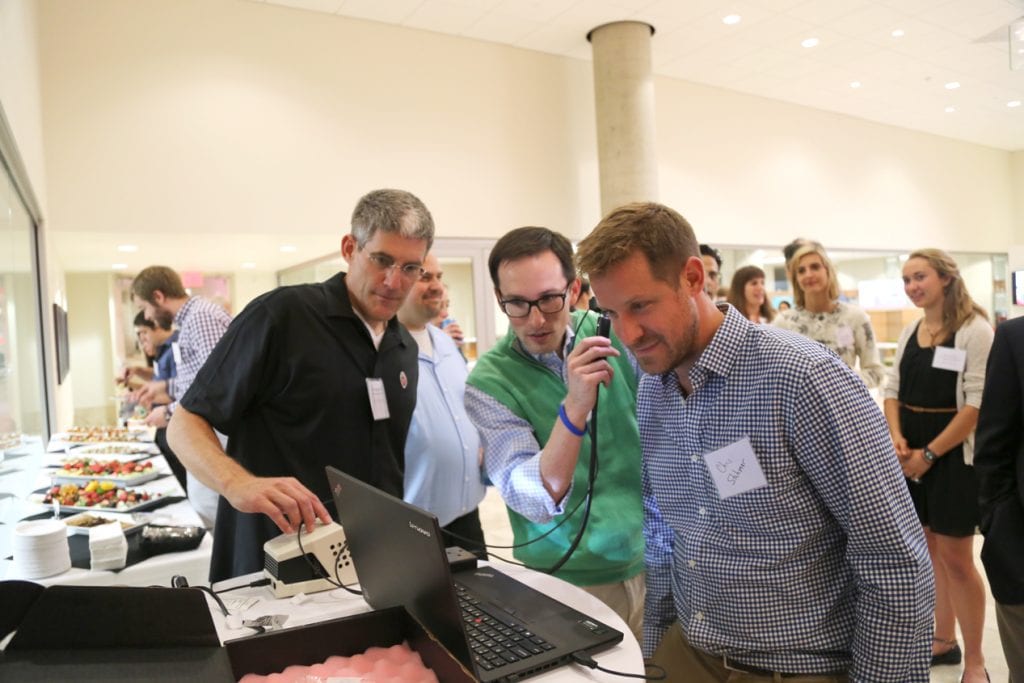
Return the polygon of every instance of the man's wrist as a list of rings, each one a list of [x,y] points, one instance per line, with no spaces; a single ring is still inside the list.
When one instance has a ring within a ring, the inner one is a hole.
[[[576,426],[569,417],[566,411],[564,402],[559,407],[559,418],[568,431],[574,435],[580,437],[584,436],[586,433],[586,424],[581,428]]]

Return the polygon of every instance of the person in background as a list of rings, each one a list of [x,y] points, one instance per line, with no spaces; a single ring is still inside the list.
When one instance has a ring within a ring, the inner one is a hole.
[[[926,683],[933,587],[924,538],[902,479],[882,415],[862,381],[831,352],[790,332],[752,323],[731,306],[716,307],[704,290],[704,270],[692,228],[680,214],[661,204],[635,203],[614,210],[578,245],[577,260],[610,316],[613,330],[634,354],[643,371],[636,406],[643,448],[643,492],[648,588],[644,621],[643,654],[665,669],[671,682],[702,683],[789,681],[811,683],[861,682]]]
[[[419,375],[416,404],[405,445],[404,500],[431,512],[438,517],[447,546],[461,546],[486,560],[487,554],[478,508],[486,492],[481,471],[480,439],[466,413],[463,400],[468,369],[453,340],[429,322],[439,314],[445,292],[442,282],[443,272],[435,256],[429,253],[423,263],[423,273],[412,289],[398,313],[399,320],[417,343],[419,351]]]
[[[805,238],[797,237],[783,247],[783,253],[787,270],[788,268],[793,256],[797,250],[805,246],[815,246],[824,251],[824,247],[819,242]]]
[[[172,349],[177,348],[180,359],[175,356],[175,376],[155,379],[143,386],[137,393],[136,399],[151,410],[145,421],[158,428],[166,428],[170,419],[201,368],[230,323],[230,317],[222,307],[202,297],[190,295],[185,289],[177,272],[165,266],[150,266],[139,273],[132,282],[133,299],[148,319],[166,328],[172,320],[180,334]],[[187,494],[193,506],[208,526],[213,526],[217,508],[217,494],[188,472],[187,477]]]
[[[147,319],[142,311],[138,311],[133,322],[139,347],[147,361],[147,365],[126,367],[117,381],[128,386],[137,378],[143,382],[170,378],[176,374],[172,344],[178,340],[178,331]]]
[[[902,331],[884,393],[884,408],[895,450],[927,539],[935,577],[936,593],[933,664],[955,664],[961,662],[961,650],[955,639],[957,621],[963,636],[964,683],[987,682],[982,645],[986,590],[973,558],[973,537],[979,521],[978,490],[973,463],[973,435],[982,401],[986,365],[994,333],[984,310],[971,299],[954,259],[939,249],[923,249],[911,253],[903,268],[904,290],[913,304],[924,311],[924,316]]]
[[[789,275],[794,294],[794,307],[778,315],[772,323],[778,327],[799,333],[830,348],[851,368],[856,368],[859,360],[859,374],[869,388],[879,386],[885,373],[879,354],[873,329],[866,313],[858,307],[839,300],[839,286],[835,268],[822,246],[815,242],[810,242],[794,250],[788,263]]]
[[[1012,683],[1024,682],[1024,317],[1002,322],[996,329],[987,365],[985,385],[976,433],[974,465],[978,482],[981,528],[985,538],[981,557],[995,601],[998,628]]]
[[[279,534],[313,529],[316,519],[328,524],[332,519],[322,500],[333,506],[324,467],[331,465],[396,497],[402,497],[405,442],[416,399],[418,368],[416,343],[398,321],[396,313],[423,272],[422,264],[434,236],[433,219],[424,204],[409,192],[387,189],[370,192],[359,200],[351,217],[351,232],[341,239],[341,253],[350,268],[321,283],[278,288],[253,300],[232,323],[181,403],[169,429],[170,443],[188,469],[222,496],[218,510],[209,578],[215,581],[263,569],[263,543]],[[229,435],[226,451],[214,434],[214,429]]]
[[[126,370],[126,377],[130,375],[143,378],[150,381],[166,380],[176,376],[176,369],[173,345],[177,342],[179,334],[177,330],[172,330],[147,319],[141,310],[135,317],[134,324],[141,349],[146,357],[151,361],[151,366],[143,368],[136,366]],[[187,472],[167,443],[166,434],[166,427],[157,427],[154,438],[157,445],[182,488],[187,490]]]
[[[591,309],[590,303],[593,298],[591,292],[590,282],[585,278],[580,278],[580,295],[574,305],[574,310],[586,311]]]
[[[431,321],[432,324],[446,333],[455,343],[459,351],[460,355],[464,356],[462,349],[464,342],[464,333],[461,328],[456,319],[450,316],[449,309],[450,305],[449,290],[447,284],[443,284],[443,298],[441,302],[439,310]]]
[[[635,633],[640,633],[644,594],[642,512],[640,492],[640,440],[635,417],[636,368],[617,339],[596,335],[599,315],[572,309],[581,287],[574,266],[572,244],[565,236],[541,226],[514,229],[498,240],[488,259],[496,298],[509,323],[508,334],[480,358],[467,380],[466,410],[482,436],[485,471],[505,500],[516,545],[515,558],[531,567],[547,572],[568,557],[554,575],[582,588],[614,609]],[[591,417],[600,384],[606,387],[601,393],[597,437],[600,482],[595,484],[587,526],[578,546],[567,556],[582,527],[583,511],[576,509],[587,496],[593,433]]]
[[[791,309],[791,305],[789,301],[784,299],[779,302],[777,310],[778,314]]]
[[[706,244],[700,243],[699,247],[701,258],[705,271],[705,290],[712,301],[717,300],[718,291],[721,285],[721,277],[722,259],[718,250]]]
[[[771,323],[776,314],[767,298],[765,287],[765,275],[763,270],[757,266],[749,265],[740,268],[734,273],[730,285],[730,291],[727,301],[749,320],[756,323],[763,324]]]

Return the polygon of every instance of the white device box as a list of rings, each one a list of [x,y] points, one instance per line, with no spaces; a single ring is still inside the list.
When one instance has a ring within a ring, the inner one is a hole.
[[[298,533],[283,534],[264,543],[264,576],[271,581],[270,586],[276,598],[285,598],[301,593],[312,593],[337,588],[333,581],[339,580],[344,586],[359,582],[347,547],[343,528],[335,522],[325,525],[318,522],[312,531],[302,531],[300,551]],[[337,579],[334,571],[337,565]]]

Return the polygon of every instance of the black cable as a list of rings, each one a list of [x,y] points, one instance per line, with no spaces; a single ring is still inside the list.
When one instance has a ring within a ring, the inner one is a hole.
[[[245,588],[260,587],[270,585],[271,581],[268,577],[263,579],[257,580],[247,584],[243,584],[220,590],[214,592],[217,594],[228,592]]]
[[[612,670],[599,666],[595,660],[585,651],[579,651],[572,653],[571,657],[574,662],[583,666],[603,672],[612,675],[629,678],[634,678],[651,681],[656,681],[665,680],[667,676],[666,671],[661,667],[655,664],[645,664],[645,669],[652,669],[656,670],[653,675],[641,674],[634,674]]]
[[[343,589],[350,593],[361,596],[362,592],[345,585],[341,580],[338,571],[341,557],[348,544],[346,540],[335,556],[335,561],[333,569],[335,578],[331,579],[328,575],[324,573],[323,568],[314,563],[304,549],[301,540],[303,524],[300,521],[296,534],[296,538],[300,553],[308,565],[315,576],[324,580],[335,587]]]

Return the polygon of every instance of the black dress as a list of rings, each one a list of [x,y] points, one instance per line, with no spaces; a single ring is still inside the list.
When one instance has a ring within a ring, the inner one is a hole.
[[[920,347],[916,327],[906,344],[900,364],[900,426],[910,448],[923,448],[942,431],[956,415],[957,372],[933,367],[934,347]],[[942,535],[961,537],[974,535],[979,519],[978,496],[974,468],[964,463],[963,448],[961,443],[939,458],[922,478],[920,483],[907,482],[916,511],[923,525]],[[949,412],[916,412],[904,406],[934,409],[948,409]],[[941,346],[953,347],[954,341],[952,337]]]

